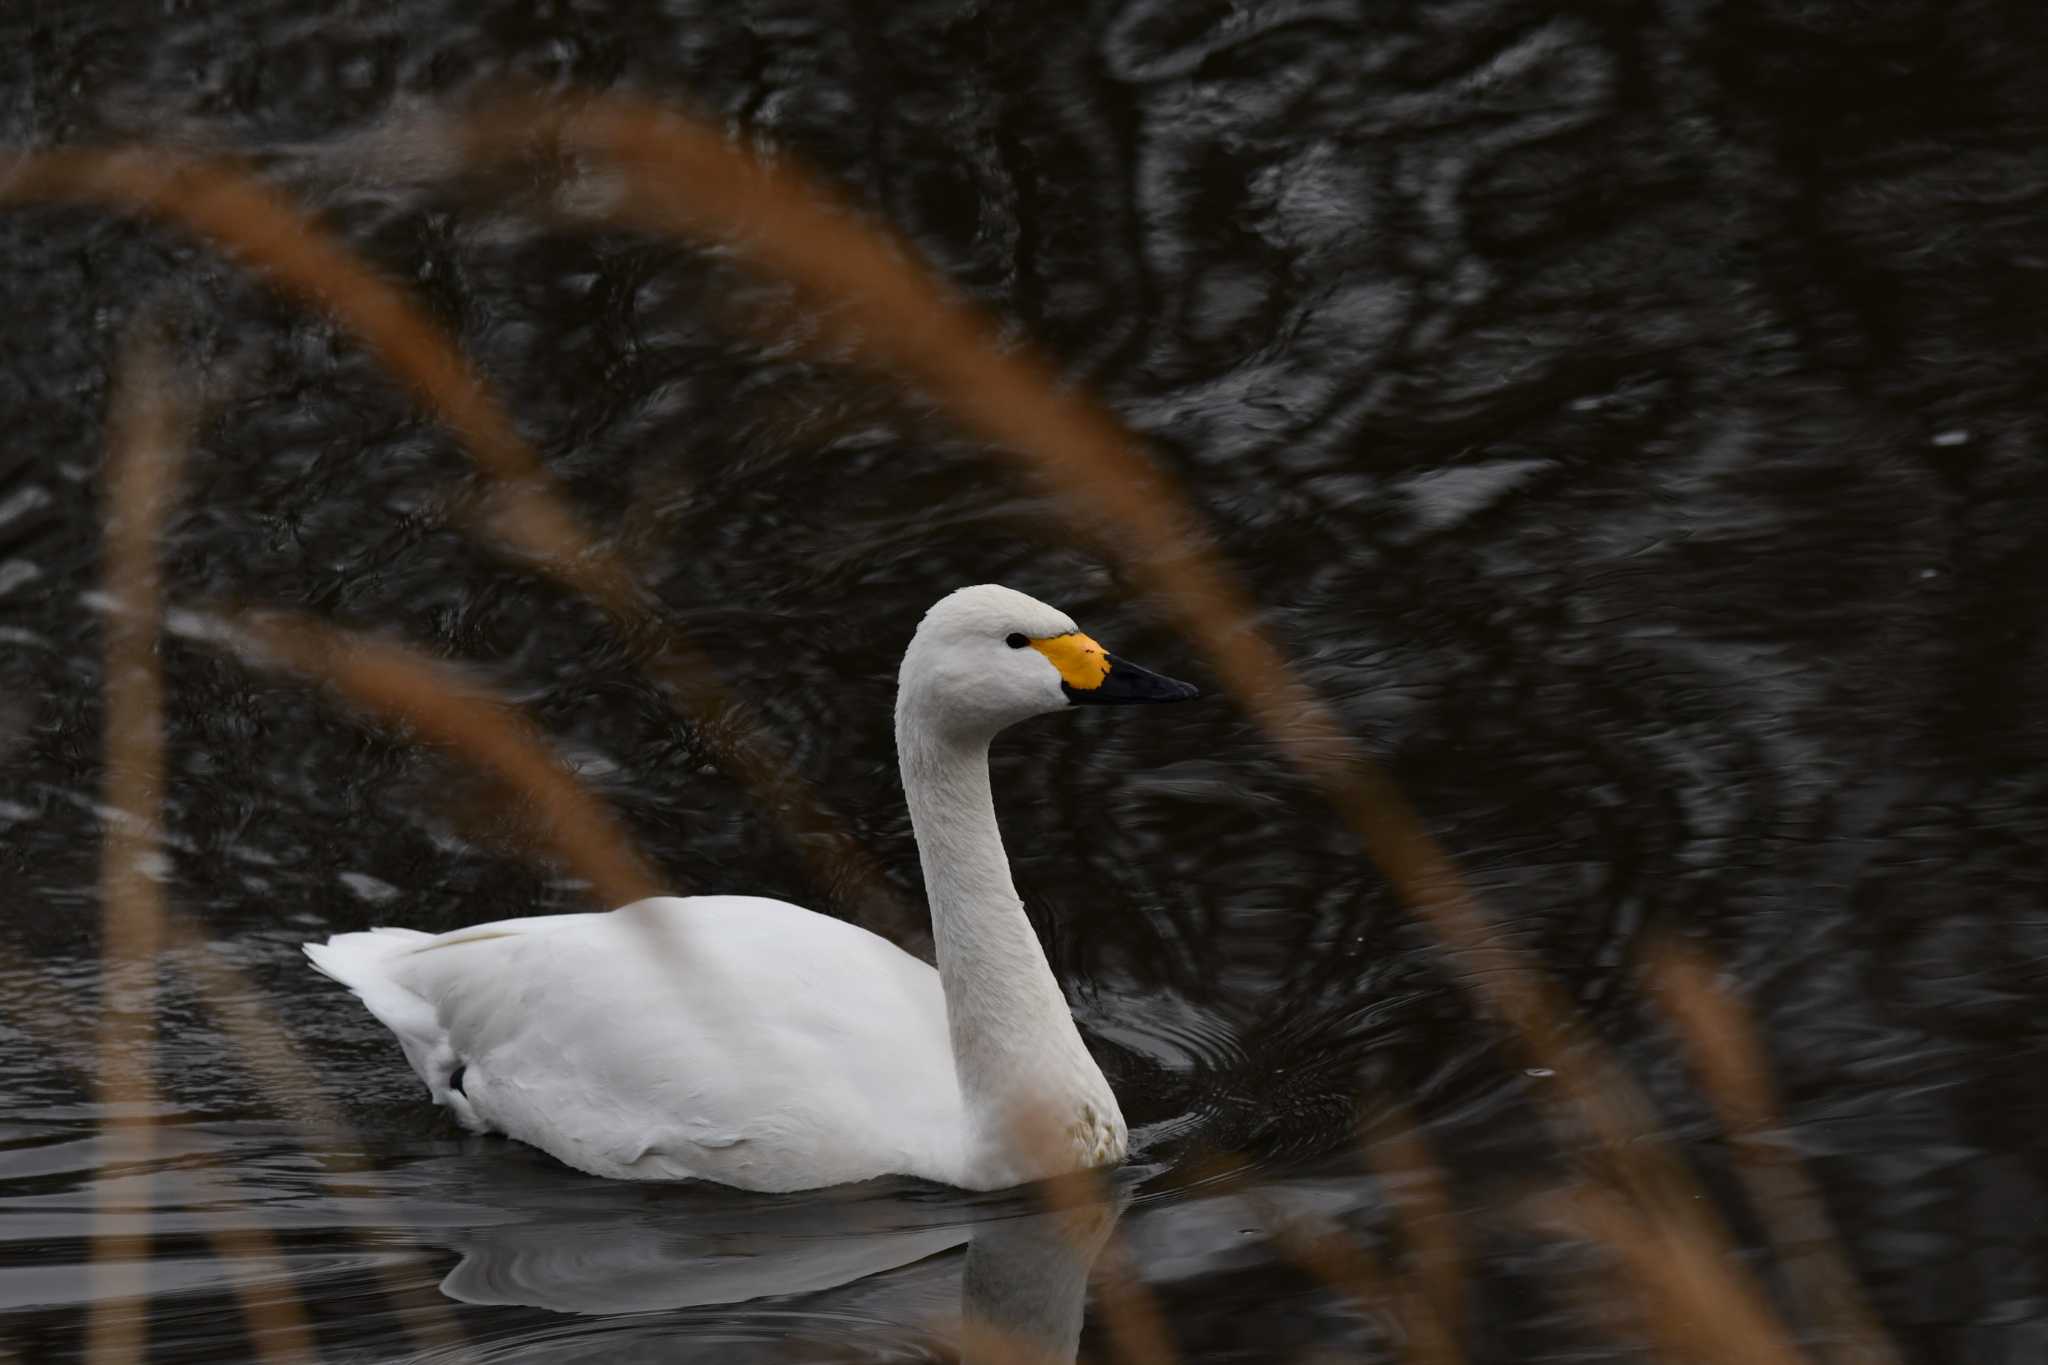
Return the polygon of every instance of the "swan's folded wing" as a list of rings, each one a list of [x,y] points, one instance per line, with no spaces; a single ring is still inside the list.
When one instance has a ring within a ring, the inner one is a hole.
[[[707,1177],[752,1188],[781,1189],[932,1167],[962,1130],[941,992],[933,970],[859,928],[774,901],[737,896],[644,901],[615,913],[483,926],[437,939],[394,963],[391,974],[432,1008],[460,1067],[467,1102],[492,1126],[592,1173],[623,1178]]]

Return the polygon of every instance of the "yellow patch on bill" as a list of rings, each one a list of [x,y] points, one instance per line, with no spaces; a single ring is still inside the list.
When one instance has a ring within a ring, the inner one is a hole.
[[[1112,668],[1106,654],[1099,644],[1086,635],[1077,632],[1044,639],[1031,640],[1031,645],[1054,664],[1066,684],[1075,690],[1086,691],[1099,687]]]

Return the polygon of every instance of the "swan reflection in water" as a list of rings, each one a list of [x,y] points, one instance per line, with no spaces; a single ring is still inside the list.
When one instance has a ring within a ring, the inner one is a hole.
[[[440,1284],[447,1297],[469,1304],[527,1306],[565,1314],[612,1315],[704,1308],[799,1296],[831,1295],[805,1303],[806,1315],[954,1335],[963,1360],[1072,1361],[1077,1353],[1091,1271],[1130,1199],[1121,1183],[1102,1182],[1095,1198],[1052,1212],[1028,1190],[1005,1198],[928,1197],[896,1183],[839,1197],[773,1198],[700,1190],[649,1199],[646,1188],[549,1183],[529,1193],[520,1221],[441,1231],[432,1239],[462,1255]]]
[[[1071,1362],[1077,1357],[1090,1273],[1124,1209],[1124,1196],[1114,1192],[1106,1199],[977,1226],[966,1254],[961,1281],[962,1361]]]

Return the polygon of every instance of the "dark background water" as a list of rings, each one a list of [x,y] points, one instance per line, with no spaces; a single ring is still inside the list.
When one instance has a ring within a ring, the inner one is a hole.
[[[243,152],[454,331],[574,497],[914,904],[918,869],[889,751],[894,665],[919,611],[955,584],[995,579],[1054,600],[1120,652],[1200,680],[1182,645],[1014,467],[959,436],[927,402],[734,325],[779,297],[724,254],[552,224],[516,186],[440,183],[398,157],[391,126],[506,78],[687,100],[745,138],[799,153],[1137,429],[1193,496],[1304,677],[1387,764],[1513,939],[1540,957],[1643,1076],[1709,1184],[1722,1189],[1728,1154],[1643,996],[1634,950],[1654,930],[1692,934],[1727,962],[1769,1037],[1788,1120],[1878,1312],[1914,1361],[2018,1362],[2048,1351],[2048,1048],[2038,1006],[2048,982],[2044,369],[2048,356],[2048,9],[1940,0],[1198,4],[16,4],[0,15],[0,134],[16,146],[153,139]],[[34,1360],[78,1351],[89,1199],[138,1172],[103,1164],[90,1141],[100,737],[97,497],[111,366],[137,316],[164,318],[211,395],[166,553],[172,599],[293,605],[472,664],[555,735],[681,890],[753,890],[862,919],[860,897],[820,885],[644,673],[647,647],[456,524],[468,460],[348,338],[185,235],[96,210],[31,208],[0,215],[0,743],[0,1329]],[[1245,1207],[1182,1186],[1196,1152],[1246,1152],[1276,1191],[1378,1245],[1390,1229],[1384,1190],[1360,1169],[1357,1114],[1405,1102],[1448,1169],[1476,1281],[1467,1328],[1475,1360],[1632,1359],[1577,1295],[1584,1263],[1527,1231],[1512,1201],[1550,1163],[1525,1073],[1336,822],[1230,705],[1042,721],[999,746],[996,782],[1021,889],[1145,1147],[1124,1231],[1191,1359],[1387,1352],[1384,1325],[1279,1261]],[[173,971],[161,1065],[166,1153],[128,1199],[157,1218],[150,1320],[159,1359],[215,1359],[247,1349],[205,1228],[254,1219],[275,1228],[325,1349],[352,1360],[422,1352],[378,1266],[425,1289],[486,1243],[605,1247],[670,1287],[738,1258],[764,1279],[859,1215],[874,1227],[972,1224],[987,1203],[896,1187],[833,1203],[594,1186],[517,1147],[457,1140],[372,1020],[302,969],[298,939],[393,920],[429,929],[582,905],[573,886],[520,857],[531,833],[448,758],[352,717],[317,692],[176,639],[169,643],[169,894],[268,992],[314,1063],[298,1094],[257,1084]],[[492,1359],[727,1357],[789,1334],[897,1355],[957,1299],[961,1255],[942,1249],[898,1272],[723,1308],[564,1318],[544,1305],[455,1308],[464,1337]],[[354,1135],[303,1132],[321,1094],[343,1106]],[[320,1182],[369,1151],[346,1192]]]

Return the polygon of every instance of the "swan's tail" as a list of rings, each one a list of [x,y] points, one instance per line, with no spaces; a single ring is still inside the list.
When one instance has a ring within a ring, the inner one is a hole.
[[[420,931],[380,926],[366,932],[345,933],[332,936],[324,944],[308,943],[302,945],[303,950],[317,970],[362,995],[366,985],[382,980],[382,966],[387,959],[415,948],[432,936]]]
[[[487,1126],[476,1114],[466,1094],[451,1082],[462,1065],[433,1005],[395,978],[390,970],[393,960],[409,955],[436,936],[405,928],[379,927],[371,930],[333,935],[324,943],[304,943],[302,948],[316,970],[348,987],[374,1016],[397,1036],[412,1068],[428,1086],[434,1101],[451,1109],[463,1126],[479,1132]]]

